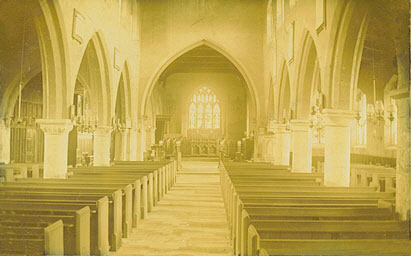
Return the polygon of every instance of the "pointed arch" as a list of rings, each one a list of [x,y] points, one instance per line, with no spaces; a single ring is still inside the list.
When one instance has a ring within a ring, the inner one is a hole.
[[[274,116],[275,109],[275,105],[274,88],[274,84],[272,76],[270,74],[270,81],[269,90],[267,96],[268,94],[267,105],[266,103],[267,109],[266,111],[268,119],[269,118],[272,119],[276,116]]]
[[[38,0],[42,14],[34,18],[40,47],[43,90],[43,118],[68,118],[69,95],[68,90],[71,84],[70,69],[69,48],[67,40],[63,15],[59,1],[52,1]]]
[[[222,54],[224,56],[235,66],[244,79],[247,89],[247,95],[251,103],[249,104],[252,108],[251,110],[258,118],[260,111],[260,104],[258,100],[256,92],[257,92],[255,85],[244,66],[240,62],[234,58],[225,50],[221,47],[207,40],[201,40],[178,51],[164,61],[153,75],[148,81],[144,90],[141,103],[140,110],[141,115],[145,115],[147,106],[147,103],[150,96],[161,75],[171,63],[184,54],[193,49],[202,46],[207,46]]]
[[[284,59],[283,61],[280,78],[280,87],[279,94],[278,107],[277,116],[278,120],[282,120],[285,116],[287,119],[291,108],[291,97],[290,82],[290,78],[289,69],[286,61]],[[285,111],[285,115],[284,117],[284,113]]]
[[[86,70],[91,78],[89,86],[91,91],[90,94],[97,98],[91,100],[96,103],[91,106],[98,117],[98,125],[110,125],[113,112],[112,107],[111,85],[112,83],[112,71],[105,42],[101,32],[96,32],[91,37],[86,46],[80,63],[77,72],[77,78],[79,73]],[[73,97],[74,91],[74,86],[72,86],[71,98]],[[83,69],[86,64],[87,69]],[[92,68],[91,72],[88,68]]]
[[[313,94],[315,90],[321,90],[321,75],[318,56],[317,53],[317,48],[313,39],[313,38],[308,30],[305,30],[301,46],[300,55],[300,59],[298,63],[297,78],[297,83],[296,101],[297,103],[295,117],[299,120],[309,120],[311,102]]]
[[[326,66],[327,68],[324,81],[325,88],[327,88],[326,97],[326,108],[335,108],[352,110],[355,96],[355,90],[358,77],[358,70],[361,62],[362,48],[367,29],[369,6],[366,1],[345,0],[338,3],[336,15],[340,15],[335,18],[336,22],[332,26],[329,40],[330,44],[327,54]]]
[[[124,92],[125,108],[126,114],[125,112],[126,118],[131,118],[132,116],[132,108],[131,89],[131,80],[130,65],[128,61],[126,60],[121,71],[120,79],[119,84],[117,87],[117,91],[119,90],[120,82],[122,78]]]

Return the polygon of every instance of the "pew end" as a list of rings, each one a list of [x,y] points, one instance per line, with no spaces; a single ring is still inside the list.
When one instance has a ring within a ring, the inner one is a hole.
[[[76,218],[76,252],[80,255],[90,255],[90,221],[91,214],[89,206],[87,206],[75,212]]]
[[[45,228],[44,230],[45,250],[45,254],[48,255],[64,255],[64,247],[63,226],[63,221],[59,220]]]

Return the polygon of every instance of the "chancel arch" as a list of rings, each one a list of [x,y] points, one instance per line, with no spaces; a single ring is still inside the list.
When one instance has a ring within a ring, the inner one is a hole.
[[[249,112],[250,119],[258,119],[260,114],[260,104],[256,95],[256,86],[248,74],[248,72],[243,66],[240,62],[230,55],[228,51],[217,45],[208,40],[201,40],[182,49],[171,56],[162,63],[158,69],[149,80],[145,87],[141,103],[140,110],[141,115],[145,115],[148,100],[155,86],[157,85],[166,69],[177,59],[186,53],[198,47],[205,46],[209,47],[223,56],[236,68],[242,78],[247,89],[246,91],[247,95]]]
[[[242,138],[247,132],[247,105],[251,106],[251,112],[255,113],[254,101],[250,96],[250,92],[245,79],[232,61],[207,42],[203,42],[196,47],[190,49],[177,58],[166,67],[161,75],[161,79],[156,84],[152,92],[162,103],[163,108],[156,118],[156,136],[166,141],[182,136],[184,139],[182,143],[183,152],[189,154],[206,155],[210,154],[217,155],[218,140],[226,139],[231,141],[231,154],[235,153],[236,141]],[[168,132],[168,134],[160,134],[160,131]],[[192,111],[190,116],[190,106]],[[194,112],[196,117],[194,122]]]

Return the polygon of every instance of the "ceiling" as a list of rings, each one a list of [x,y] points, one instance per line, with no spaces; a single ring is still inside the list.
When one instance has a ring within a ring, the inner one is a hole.
[[[239,73],[235,66],[223,55],[217,51],[205,45],[193,49],[184,54],[171,63],[163,73],[161,78],[165,78],[175,73],[226,73],[239,74]]]

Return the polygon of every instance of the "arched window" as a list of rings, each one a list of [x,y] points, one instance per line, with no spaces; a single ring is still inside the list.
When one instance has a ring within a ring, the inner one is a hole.
[[[213,111],[210,103],[208,103],[206,107],[205,116],[205,128],[210,129],[214,127],[212,125],[213,121]]]
[[[213,128],[215,129],[219,129],[220,127],[220,108],[218,103],[217,102],[214,106],[213,113]]]
[[[196,128],[196,106],[194,102],[192,103],[191,103],[189,111],[189,118],[190,122],[189,124],[189,128]]]
[[[189,113],[189,129],[220,129],[220,115],[221,111],[220,109],[219,102],[215,93],[206,87],[202,87],[197,93],[193,95],[190,106]]]

